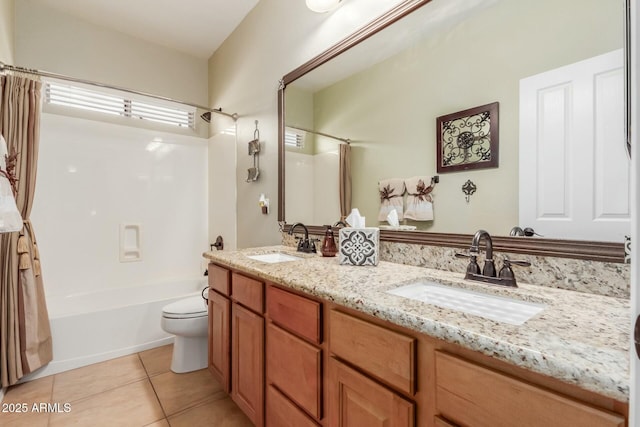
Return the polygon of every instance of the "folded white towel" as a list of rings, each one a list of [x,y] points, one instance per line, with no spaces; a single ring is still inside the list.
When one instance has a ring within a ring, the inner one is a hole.
[[[378,217],[378,221],[386,221],[387,218],[391,210],[395,210],[399,221],[403,219],[403,196],[405,192],[405,185],[404,180],[395,178],[397,179],[391,179],[383,180],[378,183],[381,205]]]
[[[426,184],[431,182],[431,177],[413,177],[405,180],[406,189],[408,194],[407,199],[407,205],[404,216],[406,219],[410,219],[418,221],[426,221],[433,220],[433,200],[431,194],[430,194],[433,189],[433,184]]]
[[[20,213],[17,208],[15,200],[9,180],[2,174],[0,174],[0,233],[7,232],[13,232],[20,231],[23,226],[23,220]],[[6,142],[0,134],[0,170],[7,172],[5,158],[8,152]]]

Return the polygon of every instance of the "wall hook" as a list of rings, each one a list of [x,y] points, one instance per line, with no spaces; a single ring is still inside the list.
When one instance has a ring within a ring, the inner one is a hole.
[[[248,175],[247,182],[252,182],[257,180],[260,172],[259,169],[259,163],[260,143],[259,138],[260,138],[258,126],[258,120],[255,120],[255,124],[254,139],[248,143],[248,154],[253,157],[253,167],[248,169]]]
[[[467,203],[469,203],[470,197],[470,196],[476,192],[477,187],[471,180],[467,180],[463,186],[462,185],[462,190],[465,195],[465,199]]]

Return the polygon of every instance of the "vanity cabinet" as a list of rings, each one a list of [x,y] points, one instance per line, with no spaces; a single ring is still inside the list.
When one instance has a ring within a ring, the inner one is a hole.
[[[580,388],[554,378],[539,374],[455,344],[443,341],[362,312],[288,288],[284,285],[258,280],[245,273],[211,264],[209,302],[210,347],[209,368],[213,376],[228,387],[232,398],[256,426],[279,427],[349,427],[360,426],[413,427],[417,426],[436,427],[544,427],[569,426],[592,427],[623,427],[627,425],[628,404]]]
[[[258,427],[263,427],[264,420],[264,283],[260,281],[211,263],[208,268],[209,282],[209,371],[253,423]]]

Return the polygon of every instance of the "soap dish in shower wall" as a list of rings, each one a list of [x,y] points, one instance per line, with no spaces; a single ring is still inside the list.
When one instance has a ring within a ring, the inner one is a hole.
[[[120,262],[133,262],[142,261],[141,238],[141,224],[120,224]]]

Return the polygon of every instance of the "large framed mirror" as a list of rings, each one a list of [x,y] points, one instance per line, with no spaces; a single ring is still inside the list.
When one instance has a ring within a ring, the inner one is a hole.
[[[310,231],[321,235],[322,224],[332,224],[341,218],[340,173],[341,145],[350,144],[351,206],[359,208],[370,226],[388,225],[380,216],[380,181],[436,176],[436,118],[498,101],[500,160],[497,168],[443,173],[432,192],[434,220],[401,222],[414,230],[382,229],[382,241],[468,248],[473,232],[486,228],[494,238],[494,248],[502,251],[616,262],[624,261],[624,235],[629,233],[629,162],[626,151],[626,28],[625,1],[605,2],[598,0],[540,0],[532,3],[505,0],[408,0],[316,57],[284,76],[279,93],[279,222],[310,224]],[[514,226],[531,227],[544,237],[509,237]],[[460,188],[471,180],[478,190],[468,198]]]

